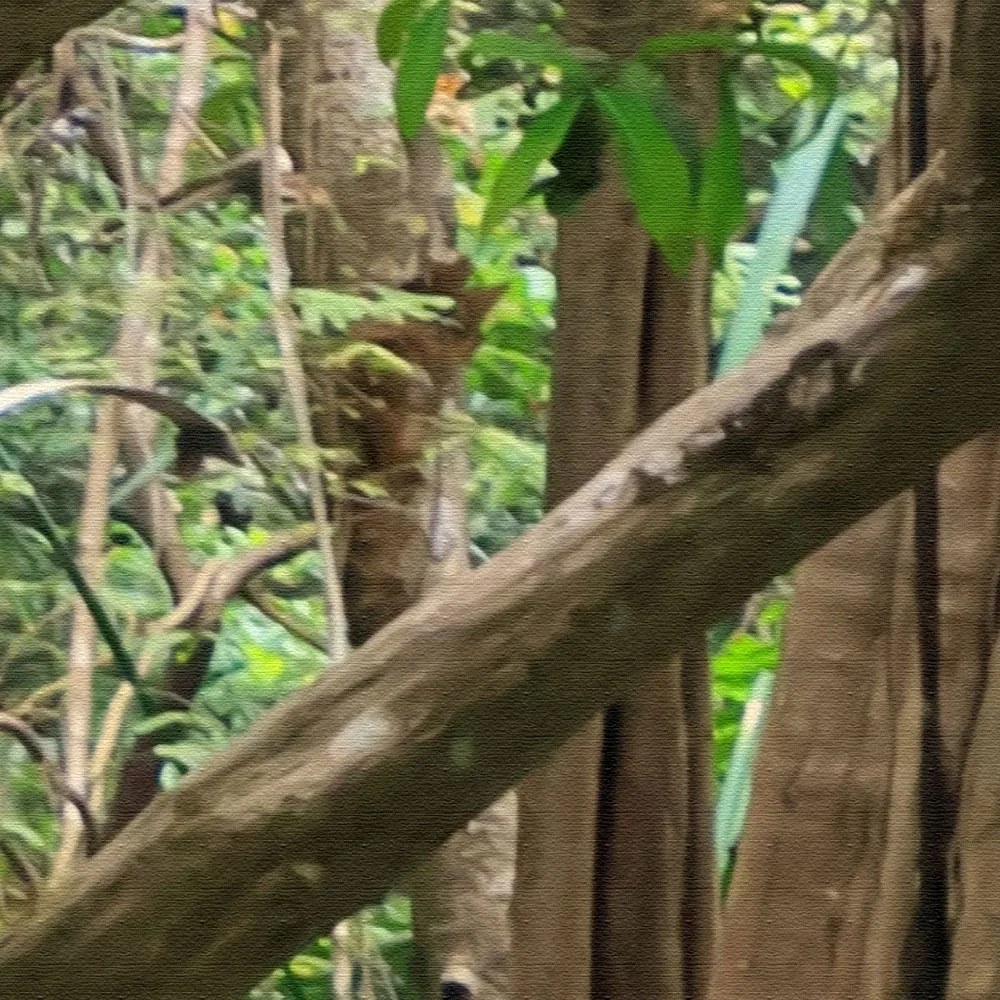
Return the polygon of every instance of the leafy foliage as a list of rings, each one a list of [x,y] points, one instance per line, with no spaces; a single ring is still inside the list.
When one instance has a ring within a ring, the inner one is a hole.
[[[451,5],[450,0],[438,0],[415,19],[403,42],[402,51],[396,78],[396,102],[400,131],[405,138],[412,139],[422,127],[444,56]]]
[[[547,160],[567,165],[580,186],[567,189],[565,176],[557,194],[548,198],[549,209],[568,208],[597,181],[596,154],[603,145],[605,129],[599,126],[595,139],[584,138],[593,128],[594,107],[601,112],[618,148],[628,187],[641,221],[675,271],[686,272],[697,240],[703,241],[716,263],[728,239],[743,222],[745,206],[739,155],[740,133],[731,90],[723,77],[715,138],[704,153],[704,164],[688,161],[681,148],[686,144],[670,125],[682,116],[672,104],[664,80],[655,71],[664,57],[709,50],[740,57],[758,55],[803,69],[808,74],[815,115],[820,117],[832,103],[837,85],[837,66],[808,45],[773,39],[744,40],[738,36],[713,32],[697,32],[655,37],[645,42],[634,57],[617,65],[601,53],[589,53],[586,63],[548,31],[538,30],[525,36],[486,31],[471,36],[460,58],[470,69],[502,60],[553,67],[561,76],[564,97],[537,115],[496,181],[481,223],[486,231],[495,226],[531,189],[536,170]],[[430,100],[430,75],[439,72],[444,55],[443,37],[429,35],[425,20],[445,16],[439,3],[407,27],[414,8],[394,3],[384,11],[379,27],[380,49],[395,54],[399,34],[414,42],[404,42],[398,70],[396,94],[400,130],[405,137],[414,136]],[[572,127],[582,113],[587,130]],[[581,168],[569,166],[576,157],[581,157]],[[562,149],[572,136],[572,149]]]

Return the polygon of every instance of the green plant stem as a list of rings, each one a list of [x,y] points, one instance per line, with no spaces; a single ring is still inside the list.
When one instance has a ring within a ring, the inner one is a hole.
[[[72,551],[63,538],[59,527],[38,495],[33,491],[25,496],[37,519],[39,529],[51,547],[55,563],[65,571],[92,618],[99,633],[109,648],[118,674],[135,688],[137,700],[145,715],[153,714],[157,709],[156,703],[139,674],[134,660],[127,650],[107,611],[75,561]],[[14,471],[15,466],[6,450],[0,445],[0,460],[8,470]]]

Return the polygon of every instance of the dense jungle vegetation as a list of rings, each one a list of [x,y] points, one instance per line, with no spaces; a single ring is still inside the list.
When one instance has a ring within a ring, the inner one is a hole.
[[[996,16],[943,0],[704,1],[664,4],[534,0],[131,0],[74,13],[0,14],[8,87],[0,111],[0,981],[10,996],[567,1000],[998,996],[988,836],[979,828],[996,792],[978,748],[989,732],[998,533],[995,437],[978,437],[927,478],[935,460],[993,423],[980,384],[949,373],[949,397],[867,396],[870,329],[911,329],[895,313],[953,265],[929,243],[952,234],[955,201],[989,189],[989,169],[934,194],[935,153],[961,148],[975,164],[981,130],[951,99],[989,121],[987,33]],[[704,523],[686,509],[647,523],[700,526],[666,561],[632,510],[704,476]],[[712,383],[723,415],[669,446],[631,435]],[[627,445],[646,462],[635,489],[593,477]],[[901,456],[896,464],[848,423],[865,410]],[[928,208],[890,200],[929,167]],[[743,520],[735,470],[760,491],[760,517]],[[773,356],[826,324],[754,383],[755,351]],[[955,306],[951,344],[991,306]],[[621,535],[604,513],[577,529],[572,506],[621,511]],[[212,843],[185,810],[216,810]],[[921,476],[923,485],[851,526]],[[531,769],[517,808],[506,788]],[[452,790],[441,763],[469,775]]]

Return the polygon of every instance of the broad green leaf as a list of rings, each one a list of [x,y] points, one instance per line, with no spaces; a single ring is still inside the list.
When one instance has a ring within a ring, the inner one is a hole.
[[[601,87],[594,91],[595,100],[611,121],[622,158],[627,185],[642,224],[657,244],[672,269],[678,273],[686,273],[693,253],[695,217],[688,166],[673,139],[660,122],[647,96],[619,88]]]
[[[539,166],[555,154],[566,136],[571,124],[583,101],[583,96],[563,99],[536,117],[527,128],[518,147],[505,162],[490,191],[489,198],[483,214],[482,230],[489,232],[527,195]]]
[[[450,14],[450,0],[438,0],[415,21],[403,45],[395,85],[396,108],[400,132],[406,138],[413,139],[423,126],[427,108],[433,95],[435,85],[443,60]]]
[[[500,59],[515,59],[535,66],[556,66],[568,77],[583,77],[586,73],[585,66],[555,34],[539,30],[533,35],[520,36],[489,30],[479,32],[472,37],[462,53],[463,63],[481,59],[485,64]]]
[[[715,137],[704,153],[701,182],[698,198],[697,234],[704,241],[714,265],[719,265],[728,238],[739,228],[746,218],[746,194],[742,172],[742,156],[739,118],[730,81],[724,74],[720,82],[720,94]]]
[[[423,5],[423,0],[392,0],[383,10],[378,22],[376,34],[376,44],[379,57],[382,62],[387,64],[399,56],[403,46],[404,40],[411,29]]]
[[[725,374],[743,363],[755,349],[771,317],[775,282],[787,272],[794,242],[805,226],[814,199],[846,120],[846,102],[838,98],[833,103],[816,135],[805,144],[788,155],[779,168],[776,186],[759,230],[755,253],[743,282],[736,308],[724,335],[717,375]]]

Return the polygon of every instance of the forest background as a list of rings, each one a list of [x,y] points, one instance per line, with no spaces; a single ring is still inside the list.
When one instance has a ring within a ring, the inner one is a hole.
[[[631,204],[674,271],[711,269],[705,368],[716,377],[738,366],[857,229],[870,209],[897,93],[897,5],[873,0],[750,4],[709,130],[678,101],[658,99],[636,65],[618,81],[618,98],[576,103],[604,125],[559,119],[578,65],[591,66],[601,53],[556,45],[566,12],[543,0],[392,4],[375,36],[380,3],[285,4],[260,12],[240,4],[134,2],[74,30],[10,90],[0,128],[0,386],[22,387],[52,379],[125,382],[188,404],[157,424],[134,406],[37,385],[40,402],[4,397],[0,458],[0,904],[4,926],[14,926],[97,845],[288,696],[306,686],[460,563],[484,564],[542,518],[557,319],[554,212],[571,213],[591,184],[605,138],[619,153]],[[748,812],[751,773],[772,694],[794,573],[777,579],[709,631],[713,861],[724,899]],[[437,872],[398,890],[287,960],[252,991],[252,997],[416,997],[448,962]],[[511,804],[483,823],[509,843],[462,865],[495,886],[511,883]],[[301,74],[346,82],[327,108],[328,139],[311,140]],[[295,17],[329,16],[342,64],[318,65],[295,34]],[[690,169],[689,233],[675,227],[678,162]],[[430,917],[417,939],[410,901],[423,898]],[[448,981],[495,975],[482,967],[448,972]],[[688,34],[688,47],[717,52],[721,44]]]

